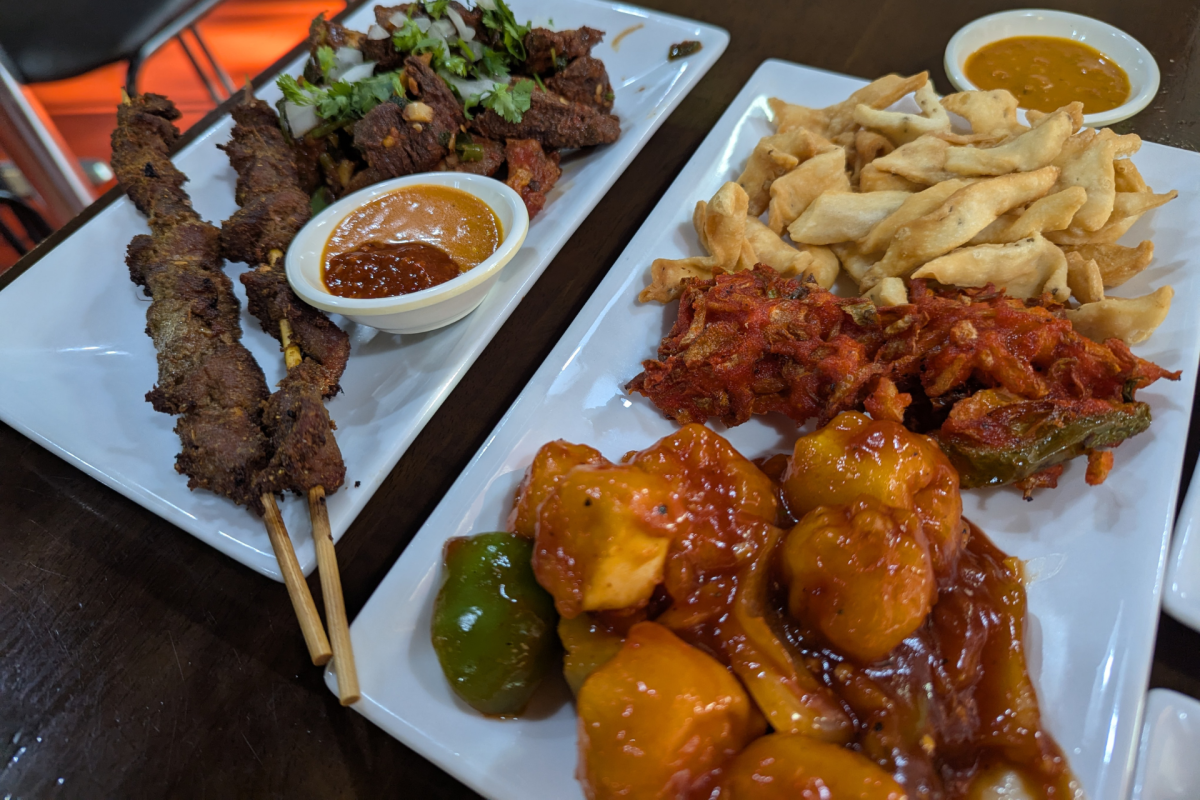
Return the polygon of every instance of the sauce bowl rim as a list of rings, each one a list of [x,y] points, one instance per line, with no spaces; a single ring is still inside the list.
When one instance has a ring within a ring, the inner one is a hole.
[[[980,47],[1004,39],[1022,35],[1048,35],[1071,39],[1098,49],[1120,66],[1130,78],[1132,96],[1123,104],[1107,111],[1084,115],[1084,125],[1090,127],[1110,125],[1133,116],[1149,105],[1159,88],[1161,77],[1157,62],[1146,47],[1126,32],[1108,23],[1085,15],[1049,9],[1028,8],[1003,11],[981,17],[960,28],[950,39],[945,50],[944,65],[948,77],[958,91],[974,91],[980,89],[968,79],[963,68],[967,58]],[[1063,35],[1032,30],[1025,32],[988,33],[988,29],[999,29],[999,23],[1018,20],[1069,22],[1080,35]],[[1098,44],[1096,38],[1122,39],[1138,54],[1135,64],[1120,58]],[[968,53],[965,40],[978,33],[986,40],[975,46]]]
[[[523,243],[529,228],[528,213],[520,194],[499,180],[470,173],[446,171],[418,173],[382,181],[345,196],[316,214],[295,236],[285,256],[286,277],[293,290],[306,303],[322,310],[345,315],[370,316],[399,313],[428,307],[460,295],[491,278],[515,256]],[[351,298],[334,295],[322,286],[314,285],[306,274],[314,265],[319,280],[325,246],[334,229],[346,216],[387,194],[417,185],[449,186],[468,193],[485,204],[495,213],[503,229],[503,237],[493,254],[473,268],[441,284],[411,293],[379,298]],[[504,210],[512,219],[512,225],[503,225]]]

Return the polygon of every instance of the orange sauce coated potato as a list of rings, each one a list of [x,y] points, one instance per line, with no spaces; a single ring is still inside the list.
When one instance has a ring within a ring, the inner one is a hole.
[[[540,507],[533,558],[534,573],[539,583],[554,596],[559,614],[570,619],[583,611],[635,608],[647,603],[662,578],[668,547],[686,519],[686,510],[673,484],[630,465],[600,465],[574,466]]]
[[[862,755],[839,746],[796,734],[771,734],[754,741],[734,759],[728,767],[718,796],[719,800],[838,800],[904,800],[907,796],[901,786],[885,771]]]
[[[781,485],[784,501],[797,520],[818,506],[848,505],[866,494],[888,505],[913,511],[922,522],[936,574],[945,575],[957,557],[963,538],[962,506],[957,472],[937,445],[927,437],[910,432],[897,422],[873,420],[858,412],[844,412],[820,430],[798,439]]]
[[[621,651],[586,680],[578,696],[579,738],[579,776],[588,799],[659,800],[710,796],[719,768],[765,730],[765,723],[738,681],[717,660],[684,642],[660,624],[645,622],[634,625]]]
[[[535,537],[538,511],[542,503],[562,479],[573,467],[583,464],[610,464],[596,449],[586,445],[574,444],[559,439],[543,445],[536,454],[517,491],[515,503],[508,520],[508,531],[530,538]]]
[[[833,645],[862,664],[882,659],[923,623],[936,598],[936,581],[921,524],[912,512],[887,506],[867,495],[847,506],[817,508],[807,514],[789,533],[784,543],[783,569],[789,588],[788,605],[791,616],[819,633]]]

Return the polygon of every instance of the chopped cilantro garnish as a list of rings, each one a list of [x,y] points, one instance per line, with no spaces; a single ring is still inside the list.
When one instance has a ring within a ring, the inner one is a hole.
[[[440,19],[444,15],[450,0],[425,0],[422,4],[427,14],[434,20]]]
[[[530,108],[532,93],[535,87],[534,81],[527,79],[521,79],[512,85],[496,84],[491,91],[487,92],[479,98],[479,104],[486,108],[494,111],[505,120],[511,123],[518,123],[522,120],[524,112]]]
[[[328,123],[338,125],[358,119],[366,115],[371,109],[395,95],[403,96],[403,87],[399,83],[399,72],[389,72],[365,78],[356,82],[339,81],[327,87],[318,87],[306,82],[302,84],[290,75],[283,75],[276,81],[287,101],[303,106],[314,106],[318,115]]]
[[[527,55],[524,43],[525,36],[529,33],[531,26],[528,22],[524,25],[518,24],[512,11],[503,0],[494,0],[494,9],[483,9],[482,21],[483,25],[501,34],[506,51],[517,61],[524,61]]]
[[[335,52],[333,48],[327,45],[321,45],[316,52],[316,57],[317,63],[323,76],[328,76],[329,72],[335,67]]]

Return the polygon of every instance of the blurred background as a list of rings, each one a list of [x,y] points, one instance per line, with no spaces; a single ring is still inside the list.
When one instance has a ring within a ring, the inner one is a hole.
[[[0,243],[0,274],[17,261],[21,255],[113,184],[109,141],[122,88],[130,78],[138,91],[168,94],[184,115],[177,125],[184,131],[248,79],[262,72],[306,37],[309,24],[319,12],[330,16],[345,7],[339,0],[109,0],[102,4],[85,0],[5,0],[0,3]]]

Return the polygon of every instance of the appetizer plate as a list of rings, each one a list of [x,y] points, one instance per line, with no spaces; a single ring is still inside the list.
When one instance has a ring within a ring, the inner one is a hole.
[[[1200,762],[1195,757],[1200,751],[1200,701],[1178,692],[1166,689],[1153,689],[1148,695],[1145,714],[1146,720],[1140,743],[1137,770],[1130,800],[1194,800],[1200,787]]]
[[[1173,617],[1200,632],[1200,469],[1193,473],[1191,484],[1183,501],[1175,527],[1167,569],[1163,600],[1163,608]]]
[[[208,492],[191,492],[172,466],[180,445],[173,431],[176,419],[154,412],[143,397],[157,379],[155,351],[144,331],[147,302],[130,281],[123,258],[130,238],[149,229],[127,197],[110,205],[0,293],[0,419],[111,487],[253,569],[279,580],[278,566],[261,519]],[[587,0],[512,0],[515,15],[564,30],[586,24],[608,32],[593,54],[606,62],[623,131],[617,143],[566,157],[563,174],[543,212],[530,224],[526,241],[480,306],[469,316],[443,329],[423,334],[389,335],[347,324],[353,351],[341,384],[345,392],[328,403],[347,468],[347,485],[329,498],[329,516],[335,541],[345,531],[416,436],[570,236],[674,108],[724,51],[730,37],[719,28],[630,6]],[[233,214],[236,175],[218,146],[229,139],[233,121],[227,116],[177,154],[174,162],[191,178],[186,186],[200,215],[216,224]],[[244,310],[244,291],[235,279],[234,286],[242,300],[244,340],[274,386],[286,373],[279,347]],[[292,497],[281,505],[302,569],[309,574],[316,564],[306,504]],[[703,48],[691,57],[671,62],[666,58],[671,43],[699,40]],[[344,24],[364,31],[374,18],[372,2],[348,16]],[[272,104],[280,96],[272,80],[258,94]],[[302,70],[302,58],[285,68],[290,75]],[[229,275],[242,271],[244,265],[228,265]],[[630,31],[614,50],[613,43],[622,31]]]
[[[522,720],[484,718],[457,700],[440,672],[429,634],[432,603],[439,585],[441,544],[449,537],[502,529],[517,485],[538,447],[555,438],[590,444],[612,458],[647,446],[677,428],[646,400],[623,391],[675,319],[675,308],[637,303],[654,257],[676,258],[701,252],[691,221],[693,205],[736,177],[759,138],[771,132],[766,101],[770,95],[817,107],[840,101],[865,83],[858,79],[771,60],[759,68],[678,177],[550,355],[359,614],[351,629],[363,697],[355,709],[483,795],[510,800],[556,799],[582,796],[575,778],[576,719],[565,686],[554,680]],[[1200,349],[1200,320],[1188,311],[1200,303],[1200,155],[1147,143],[1134,158],[1149,183],[1159,191],[1177,187],[1180,198],[1140,221],[1127,240],[1155,239],[1155,263],[1120,292],[1131,297],[1167,282],[1176,286],[1175,310],[1138,353],[1170,369],[1185,369],[1183,381],[1158,383],[1138,395],[1154,409],[1151,431],[1121,445],[1109,480],[1097,489],[1085,485],[1083,461],[1069,463],[1058,490],[1038,492],[1028,504],[1012,489],[964,492],[965,512],[1006,551],[1028,561],[1030,665],[1046,720],[1092,800],[1125,800],[1130,785],[1154,640],[1168,533],[1172,524]],[[798,435],[795,426],[784,418],[759,418],[734,429],[717,428],[747,457],[789,451]]]

